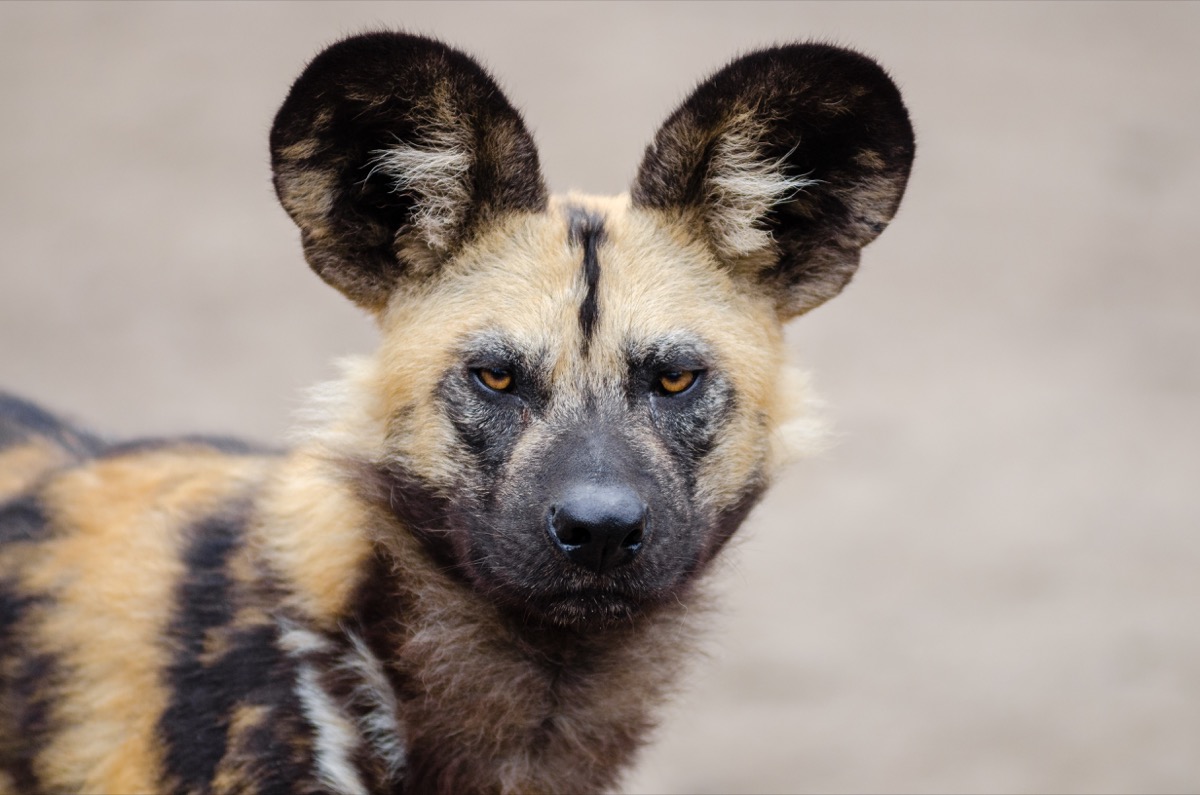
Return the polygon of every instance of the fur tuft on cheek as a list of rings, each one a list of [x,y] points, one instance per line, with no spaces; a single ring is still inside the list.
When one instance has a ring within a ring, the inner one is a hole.
[[[375,458],[383,454],[382,443],[386,436],[387,422],[387,407],[377,398],[378,366],[376,359],[367,357],[346,357],[336,363],[342,377],[310,387],[305,393],[305,403],[294,413],[294,424],[288,440],[297,447],[314,447],[332,458]]]
[[[792,462],[821,453],[832,445],[833,433],[830,425],[822,415],[825,403],[812,389],[807,375],[799,369],[786,364],[779,373],[778,417],[776,426],[769,440],[770,447],[768,461],[772,470],[776,470]]]

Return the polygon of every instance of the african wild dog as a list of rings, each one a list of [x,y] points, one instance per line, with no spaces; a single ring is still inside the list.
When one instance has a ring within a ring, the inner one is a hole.
[[[531,137],[492,79],[469,57],[427,38],[375,32],[345,40],[319,55],[295,83],[275,120],[270,140],[275,186],[317,274],[376,317],[384,341],[322,396],[320,426],[285,454],[203,437],[108,445],[15,398],[0,403],[0,792],[583,792],[612,787],[651,728],[653,708],[676,681],[694,635],[699,583],[787,453],[789,431],[804,425],[803,385],[785,366],[780,324],[837,294],[898,207],[915,148],[900,93],[876,63],[853,52],[815,43],[778,47],[739,58],[700,85],[668,119],[647,150],[629,196],[549,198]]]

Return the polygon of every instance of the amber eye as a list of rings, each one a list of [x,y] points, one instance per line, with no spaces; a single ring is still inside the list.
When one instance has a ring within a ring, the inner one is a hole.
[[[682,371],[670,371],[659,374],[658,385],[664,394],[673,395],[681,394],[691,387],[696,378],[696,371],[680,370]]]
[[[507,391],[512,387],[514,380],[512,374],[508,371],[503,369],[485,368],[476,369],[476,376],[485,387],[494,391],[501,392]]]

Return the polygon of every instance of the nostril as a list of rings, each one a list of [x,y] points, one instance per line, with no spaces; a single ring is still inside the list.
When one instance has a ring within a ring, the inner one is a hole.
[[[633,550],[641,544],[644,534],[643,529],[644,525],[640,525],[631,531],[622,539],[621,544],[622,548],[629,550]]]
[[[555,526],[555,534],[558,539],[563,545],[573,547],[583,546],[589,544],[592,539],[592,533],[584,526],[576,524],[567,524],[566,526]]]

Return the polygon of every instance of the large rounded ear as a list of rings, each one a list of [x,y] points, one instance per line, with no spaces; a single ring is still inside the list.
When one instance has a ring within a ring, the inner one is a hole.
[[[874,61],[855,52],[820,44],[801,44],[762,50],[736,60],[702,83],[667,120],[647,150],[632,188],[633,205],[678,213],[681,222],[697,224],[720,260],[760,281],[775,293],[782,318],[805,312],[837,294],[854,275],[861,248],[877,236],[892,218],[904,192],[914,154],[913,131],[897,87]]]
[[[274,120],[270,141],[275,187],[281,202],[300,229],[307,261],[323,279],[369,310],[380,310],[402,275],[435,268],[484,225],[509,212],[544,210],[548,199],[533,141],[522,121],[493,80],[473,59],[436,41],[398,33],[373,33],[345,39],[320,53],[298,78]]]

